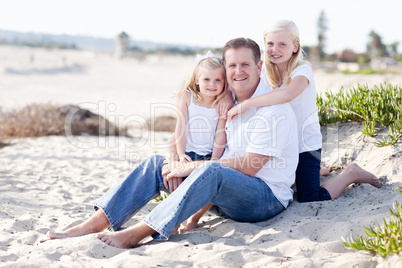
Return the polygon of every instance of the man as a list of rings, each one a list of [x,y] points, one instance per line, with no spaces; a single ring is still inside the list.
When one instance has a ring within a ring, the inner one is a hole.
[[[178,177],[187,177],[177,189],[151,212],[145,220],[122,231],[98,234],[98,238],[109,245],[121,248],[135,247],[144,237],[151,236],[159,241],[168,239],[173,229],[182,222],[209,203],[213,203],[217,212],[221,215],[237,221],[257,222],[271,218],[285,209],[294,196],[290,187],[294,182],[298,156],[296,120],[292,109],[287,103],[268,107],[250,108],[245,113],[226,124],[227,146],[221,160],[205,162],[199,161],[184,163],[172,162],[164,165],[164,157],[155,155],[151,157],[140,165],[126,178],[113,187],[94,204],[98,211],[85,222],[69,229],[63,234],[48,232],[49,238],[62,238],[99,232],[107,228],[116,230],[150,200],[158,195],[168,182]],[[238,103],[250,98],[266,93],[266,89],[260,78],[262,64],[259,46],[252,39],[238,38],[229,41],[224,47],[223,56],[228,82],[235,94]]]

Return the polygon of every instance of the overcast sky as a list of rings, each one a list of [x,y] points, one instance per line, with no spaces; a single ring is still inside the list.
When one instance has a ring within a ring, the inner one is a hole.
[[[371,29],[381,36],[385,44],[400,42],[399,52],[402,52],[402,24],[401,20],[402,0],[339,0],[335,1],[317,0],[284,0],[280,1],[256,0],[142,0],[115,0],[111,1],[101,0],[0,0],[0,29],[5,30],[26,31],[57,34],[74,34],[113,38],[122,31],[127,32],[133,40],[149,41],[218,47],[223,46],[227,40],[241,36],[251,38],[263,45],[262,34],[266,26],[276,19],[287,18],[296,22],[300,31],[302,45],[317,45],[317,21],[321,10],[325,11],[328,21],[326,53],[331,53],[347,48],[360,52],[365,51]]]

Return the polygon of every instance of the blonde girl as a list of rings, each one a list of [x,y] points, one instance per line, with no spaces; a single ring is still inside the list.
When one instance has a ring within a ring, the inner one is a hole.
[[[177,122],[175,131],[176,151],[180,161],[212,160],[216,160],[220,158],[224,150],[226,139],[224,128],[226,120],[219,117],[216,108],[218,102],[226,93],[226,82],[225,71],[221,60],[209,52],[204,56],[197,55],[196,62],[193,71],[184,84],[178,95],[177,108],[178,106]]]
[[[225,127],[226,119],[218,115],[217,108],[218,101],[227,93],[226,76],[222,60],[216,57],[209,51],[204,56],[198,55],[195,59],[195,65],[192,74],[188,77],[178,95],[178,110],[176,127],[174,136],[175,142],[175,147],[171,154],[177,154],[180,162],[196,161],[203,160],[217,160],[222,156],[226,141]],[[188,231],[197,227],[198,222],[202,215],[213,206],[209,204],[184,222],[181,231]],[[171,193],[179,186],[180,181],[168,186]],[[177,233],[180,225],[173,230]]]
[[[352,183],[361,182],[369,183],[376,187],[381,187],[378,179],[372,174],[363,170],[355,164],[349,165],[341,175],[330,181],[320,186],[320,170],[322,139],[316,105],[316,89],[312,69],[305,59],[300,44],[299,32],[295,22],[288,20],[281,20],[274,23],[265,30],[264,37],[265,54],[264,59],[264,70],[261,74],[261,79],[273,90],[258,97],[247,100],[229,110],[227,118],[231,120],[245,111],[248,107],[257,107],[278,104],[289,102],[295,112],[298,124],[299,162],[296,173],[297,200],[300,202],[319,201],[335,199],[342,193],[344,189]]]

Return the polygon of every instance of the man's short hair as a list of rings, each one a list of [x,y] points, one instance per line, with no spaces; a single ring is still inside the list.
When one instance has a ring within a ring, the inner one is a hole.
[[[250,48],[252,50],[254,58],[255,63],[258,64],[258,63],[261,59],[261,53],[259,45],[253,40],[248,38],[244,38],[243,37],[239,38],[236,38],[231,40],[226,43],[223,49],[223,61],[225,65],[226,63],[225,54],[227,50],[232,49],[246,48]]]

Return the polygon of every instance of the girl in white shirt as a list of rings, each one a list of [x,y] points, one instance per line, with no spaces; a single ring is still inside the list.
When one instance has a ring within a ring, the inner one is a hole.
[[[209,51],[205,56],[196,55],[196,63],[192,73],[187,79],[178,95],[178,107],[177,122],[174,136],[175,140],[175,149],[173,154],[177,154],[180,162],[196,161],[203,160],[218,160],[222,155],[225,147],[226,139],[225,128],[226,118],[218,116],[217,107],[217,102],[227,93],[226,76],[222,60],[216,57]],[[212,204],[208,204],[202,209],[187,220],[182,231],[196,228],[199,220],[202,215],[212,207]],[[179,186],[180,182],[178,182],[172,187],[168,188],[172,192]],[[179,226],[175,228],[174,232],[178,232]]]
[[[178,110],[176,127],[174,135],[177,155],[181,161],[210,160],[208,159],[216,160],[220,158],[224,150],[226,139],[224,128],[226,121],[223,117],[219,117],[216,107],[220,98],[226,94],[226,81],[225,71],[221,60],[209,52],[204,56],[197,55],[195,66],[190,76],[188,77],[178,95],[178,100],[177,104]]]
[[[320,186],[320,170],[322,141],[316,103],[316,89],[311,67],[304,58],[304,53],[301,48],[298,28],[295,23],[289,20],[280,20],[268,27],[264,33],[264,44],[265,48],[264,65],[265,72],[261,72],[261,79],[273,90],[258,97],[247,100],[229,110],[227,117],[229,121],[244,112],[247,108],[265,106],[289,102],[295,112],[298,126],[299,146],[299,161],[296,173],[297,198],[299,202],[319,201],[335,199],[353,182],[369,183],[376,187],[380,187],[380,183],[374,175],[362,169],[355,164],[349,165],[341,175],[330,181]],[[329,170],[321,170],[322,175],[328,174]]]

